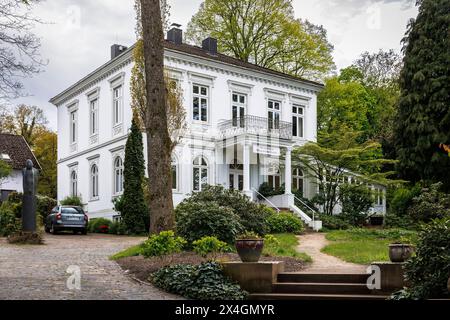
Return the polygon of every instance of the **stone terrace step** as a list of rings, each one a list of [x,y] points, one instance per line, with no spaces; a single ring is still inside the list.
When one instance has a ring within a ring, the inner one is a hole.
[[[288,282],[293,283],[340,283],[354,283],[365,284],[367,280],[368,276],[367,274],[317,274],[309,273],[287,272],[282,273],[278,274],[278,283],[284,283]]]
[[[306,294],[272,293],[267,294],[253,294],[249,295],[249,300],[386,300],[389,296],[373,295],[353,295],[331,294]]]
[[[345,294],[354,295],[369,294],[372,292],[367,288],[366,284],[352,283],[297,283],[274,283],[272,286],[272,293],[287,293],[310,294]]]

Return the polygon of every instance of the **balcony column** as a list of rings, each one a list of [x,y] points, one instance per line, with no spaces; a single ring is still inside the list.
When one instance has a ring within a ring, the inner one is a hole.
[[[292,174],[291,157],[292,147],[287,147],[286,149],[285,162],[285,194],[289,194],[288,195],[292,194],[291,190],[292,178]]]
[[[243,146],[243,173],[244,177],[243,182],[243,193],[252,198],[252,192],[250,186],[250,151],[251,145],[244,141]]]

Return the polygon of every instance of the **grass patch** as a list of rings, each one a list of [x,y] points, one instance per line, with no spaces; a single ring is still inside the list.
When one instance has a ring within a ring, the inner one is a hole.
[[[305,253],[297,252],[296,248],[298,245],[298,240],[295,234],[284,233],[282,234],[274,234],[273,236],[278,240],[278,244],[265,244],[263,252],[264,256],[283,257],[292,257],[301,260],[305,262],[312,262],[312,258]]]
[[[339,258],[348,262],[360,264],[369,264],[376,261],[389,261],[388,248],[388,244],[395,242],[414,242],[417,236],[416,232],[402,229],[370,229],[356,228],[348,230],[338,230],[327,233],[326,238],[333,242],[321,250],[322,252]]]
[[[141,252],[141,245],[137,245],[128,248],[115,254],[110,257],[111,260],[117,260],[123,258],[135,256],[139,256]]]

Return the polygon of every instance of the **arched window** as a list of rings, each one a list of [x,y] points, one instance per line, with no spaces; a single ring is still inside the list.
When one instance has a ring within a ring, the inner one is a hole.
[[[98,178],[98,168],[96,164],[95,164],[91,166],[91,180],[90,178],[91,184],[91,198],[94,199],[98,198],[99,194],[99,190],[98,185],[99,187]]]
[[[172,157],[171,171],[172,181],[172,189],[174,190],[178,190],[178,166],[177,159],[174,157]]]
[[[201,156],[194,159],[193,164],[193,190],[196,191],[201,191],[204,186],[208,184],[208,166],[206,160],[202,157]]]
[[[295,168],[293,169],[292,178],[292,189],[298,191],[303,197],[304,195],[304,176],[303,171],[299,168]]]
[[[74,197],[78,195],[77,184],[77,173],[74,169],[71,173],[70,178],[71,183],[70,194]]]
[[[114,193],[117,194],[121,194],[123,191],[123,180],[124,182],[123,174],[124,172],[123,161],[121,157],[116,157],[115,161],[114,162]]]

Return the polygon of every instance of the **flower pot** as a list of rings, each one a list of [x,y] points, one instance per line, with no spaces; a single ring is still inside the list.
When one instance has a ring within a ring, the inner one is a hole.
[[[390,244],[389,247],[389,257],[392,263],[393,262],[404,262],[411,257],[414,249],[412,245],[406,244]]]
[[[242,239],[240,240],[236,240],[235,245],[238,254],[242,262],[258,262],[262,253],[264,245],[264,239]]]

